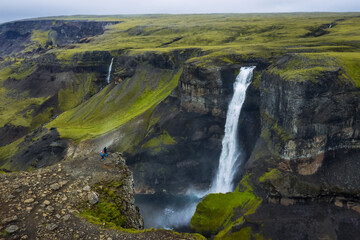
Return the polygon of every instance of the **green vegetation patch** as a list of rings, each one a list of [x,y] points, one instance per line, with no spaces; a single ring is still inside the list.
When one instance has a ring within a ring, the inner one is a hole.
[[[143,143],[142,148],[147,149],[151,149],[151,151],[155,154],[161,151],[164,146],[167,145],[172,145],[176,144],[176,141],[171,137],[167,131],[163,131],[161,135],[157,137],[155,137],[151,139],[144,144]]]
[[[49,37],[49,32],[51,31],[34,30],[33,30],[31,38],[31,41],[35,42],[42,47],[45,48],[47,42]]]
[[[237,190],[233,192],[224,194],[223,193],[211,194],[207,195],[197,206],[196,211],[191,220],[190,227],[195,231],[207,235],[212,235],[217,233],[222,230],[216,237],[222,237],[230,230],[232,226],[237,224],[242,221],[242,216],[246,215],[253,214],[262,201],[262,199],[254,195],[252,188],[248,181],[248,176],[245,176]],[[240,218],[234,218],[234,210],[238,208],[241,209],[242,215]]]
[[[261,133],[261,137],[263,138],[267,145],[268,149],[271,149],[276,151],[279,152],[283,149],[283,145],[290,139],[292,138],[292,135],[288,133],[279,125],[275,118],[274,118],[266,112],[262,111],[261,114],[261,118],[263,122],[263,125],[267,127],[263,129]]]
[[[253,195],[252,194],[235,192],[223,194],[224,193],[211,194],[207,195],[197,206],[196,211],[191,220],[191,224],[190,225],[193,230],[197,232],[206,234],[207,235],[211,235],[217,233],[225,221],[230,217],[232,213],[234,208],[245,205]]]
[[[19,145],[24,139],[24,137],[21,138],[7,145],[0,147],[0,160],[4,160],[8,159],[14,155],[19,151]],[[9,169],[4,166],[1,167],[7,169]]]
[[[0,107],[0,127],[3,127],[5,124],[10,123],[15,126],[31,127],[32,123],[33,111],[48,99],[46,97],[36,98],[30,98],[26,92],[20,93],[16,91],[12,90],[7,90],[4,88],[0,88],[0,102],[2,103]]]
[[[51,127],[57,127],[62,137],[71,138],[78,141],[95,137],[116,129],[160,103],[164,99],[170,94],[173,89],[177,86],[182,70],[175,72],[168,70],[162,70],[154,73],[139,70],[133,77],[114,87],[110,84],[84,103],[75,108],[65,112],[48,125]]]
[[[353,82],[356,87],[360,87],[360,52],[330,52],[326,51],[321,53],[300,53],[291,55],[290,60],[285,63],[284,65],[275,67],[271,71],[278,74],[283,78],[287,80],[294,81],[311,81],[315,83],[319,77],[322,77],[324,72],[337,71],[341,69],[345,72],[343,76]]]
[[[60,111],[66,111],[71,109],[77,106],[83,102],[86,96],[90,96],[96,94],[96,89],[93,83],[97,80],[95,74],[96,73],[88,73],[84,74],[77,74],[74,78],[74,82],[70,83],[68,87],[60,90],[58,93],[58,103]]]
[[[233,232],[232,234],[232,232],[220,237],[218,236],[215,237],[216,240],[218,239],[231,240],[263,240],[264,238],[261,234],[257,233],[253,233],[252,228],[250,227],[245,227],[241,229],[239,230],[241,231]]]
[[[345,70],[346,74],[345,78],[350,78],[355,84],[359,89],[360,85],[360,52],[347,52],[343,53],[331,52],[332,53],[328,53],[328,55],[336,58],[336,60],[341,67]]]
[[[259,182],[262,182],[275,180],[281,177],[282,173],[277,169],[275,168],[273,169],[272,169],[268,172],[267,172],[259,178]]]
[[[85,218],[94,223],[100,224],[104,223],[112,223],[123,228],[126,224],[126,218],[123,213],[123,208],[122,204],[123,200],[121,195],[117,191],[122,185],[121,181],[119,182],[113,181],[111,182],[104,182],[95,186],[95,191],[100,194],[99,202],[89,208],[85,208],[81,211],[80,215]]]
[[[6,63],[7,61],[6,68],[5,66],[1,68],[0,69],[0,82],[1,82],[8,79],[9,78],[19,80],[21,80],[34,73],[37,68],[37,65],[32,62],[32,63],[27,62],[22,58],[16,58],[8,57]]]
[[[335,71],[339,69],[339,65],[335,58],[329,56],[325,54],[311,53],[302,53],[300,54],[295,54],[290,56],[290,60],[285,63],[272,69],[271,71],[280,75],[284,79],[294,81],[306,81],[310,80],[311,81],[316,82],[317,78],[322,76],[323,72],[330,71]]]
[[[48,122],[50,122],[49,121],[53,115],[53,112],[54,108],[52,107],[48,108],[45,109],[45,110],[38,114],[34,117],[33,117],[30,125],[30,129],[35,129],[40,126]]]

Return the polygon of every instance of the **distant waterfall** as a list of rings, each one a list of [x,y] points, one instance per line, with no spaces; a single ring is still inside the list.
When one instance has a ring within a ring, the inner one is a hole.
[[[222,149],[219,162],[219,166],[216,178],[214,179],[212,187],[209,192],[216,193],[220,192],[224,193],[232,191],[233,189],[232,183],[236,168],[235,164],[237,159],[240,155],[238,143],[238,123],[241,110],[243,104],[245,99],[247,87],[250,85],[253,73],[255,67],[253,66],[251,67],[241,67],[240,72],[237,77],[234,84],[234,92],[233,97],[229,105],[226,119],[225,130],[225,135],[222,141]]]
[[[112,58],[111,61],[110,66],[109,64],[108,74],[106,79],[108,84],[110,83],[110,79],[112,67],[114,58]]]

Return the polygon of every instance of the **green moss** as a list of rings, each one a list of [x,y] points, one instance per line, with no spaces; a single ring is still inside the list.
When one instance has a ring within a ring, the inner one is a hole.
[[[122,185],[122,181],[114,181],[108,182],[101,182],[95,186],[96,192],[99,193],[99,202],[91,207],[86,207],[82,209],[80,215],[85,218],[92,222],[97,224],[102,223],[111,223],[117,226],[122,227],[126,225],[126,218],[122,212],[122,196],[118,194],[118,190]]]
[[[220,238],[217,236],[216,235],[215,239],[234,240],[240,240],[238,239],[245,240],[263,240],[264,238],[261,234],[257,233],[253,233],[251,227],[247,227],[243,228],[239,231],[232,233],[227,234],[224,236]]]
[[[77,74],[74,83],[70,84],[67,88],[63,89],[61,89],[58,93],[58,97],[59,107],[62,111],[66,111],[72,109],[77,106],[84,101],[85,96],[95,94],[96,88],[95,90],[93,82],[97,80],[94,73],[89,73],[87,74]]]
[[[44,111],[38,114],[34,117],[33,117],[30,125],[30,129],[35,129],[40,126],[46,123],[50,120],[53,115],[53,107],[51,107],[44,110]]]
[[[147,149],[152,149],[153,154],[154,153],[157,153],[161,151],[164,146],[168,145],[172,145],[176,144],[176,141],[171,137],[167,131],[163,131],[161,135],[157,137],[155,137],[151,139],[144,144],[143,143],[142,148]]]
[[[69,86],[71,87],[65,89],[61,89],[58,93],[58,96],[59,108],[63,111],[69,110],[75,107],[81,103],[83,99],[83,95],[81,89],[78,89],[78,91],[75,91],[73,85]]]
[[[281,173],[278,169],[274,168],[267,172],[259,178],[259,182],[262,182],[274,180],[280,178],[282,174]]]
[[[242,205],[247,202],[249,197],[253,197],[250,195],[237,192],[223,194],[222,193],[214,194],[210,194],[205,197],[197,206],[196,211],[191,220],[190,227],[195,231],[200,233],[211,234],[215,234],[220,228],[229,216],[233,211],[233,209]]]
[[[239,231],[232,234],[227,235],[223,238],[222,239],[230,240],[234,239],[248,240],[252,240],[252,232],[251,227],[245,227],[247,228],[243,228]]]
[[[260,85],[261,76],[261,72],[257,71],[255,71],[253,76],[252,85],[256,88],[254,89],[259,89]]]
[[[31,41],[35,42],[39,45],[44,48],[45,47],[48,40],[49,34],[50,31],[34,30],[33,30],[31,38]]]
[[[322,76],[323,72],[330,71],[335,71],[339,69],[339,66],[335,58],[329,56],[329,55],[322,53],[321,54],[317,53],[303,53],[299,54],[295,54],[291,56],[290,60],[285,63],[285,65],[280,68],[275,67],[271,71],[280,75],[284,79],[294,81],[309,81],[316,82],[318,78]]]
[[[342,66],[346,73],[346,77],[351,79],[359,89],[360,85],[360,53],[358,52],[354,52],[338,53],[333,52],[327,54],[329,55],[336,58],[336,60],[340,66]]]
[[[23,141],[25,137],[23,137],[7,145],[0,147],[0,160],[5,160],[11,157],[16,154],[19,150],[19,149],[18,145]],[[6,167],[3,166],[1,167],[6,169]]]
[[[110,202],[100,202],[95,205],[94,209],[89,210],[85,210],[80,214],[84,217],[89,214],[92,218],[97,220],[97,222],[111,222],[118,226],[122,226],[126,223],[126,219],[124,215],[119,211],[119,207],[116,203]]]
[[[5,124],[10,123],[15,126],[19,126],[30,127],[32,120],[33,113],[34,109],[40,105],[48,99],[46,97],[38,98],[29,98],[28,93],[24,92],[25,93],[19,93],[15,91],[4,89],[6,88],[0,88],[0,101],[2,104],[0,108],[0,127],[4,126]]]
[[[262,199],[254,195],[252,188],[249,182],[249,175],[246,175],[241,182],[237,190],[231,193],[222,194],[222,193],[207,195],[197,206],[196,211],[191,220],[190,226],[194,231],[209,235],[214,234],[222,230],[217,237],[222,237],[230,230],[232,226],[237,224],[241,221],[243,216],[255,213],[256,209],[262,203]],[[234,219],[234,209],[241,209],[242,215],[240,218]]]
[[[19,58],[11,58],[9,59],[9,63],[7,66],[0,69],[0,82],[1,82],[9,78],[12,78],[17,80],[21,80],[25,78],[35,72],[37,68],[37,65],[33,63],[28,63],[23,60],[25,59]]]

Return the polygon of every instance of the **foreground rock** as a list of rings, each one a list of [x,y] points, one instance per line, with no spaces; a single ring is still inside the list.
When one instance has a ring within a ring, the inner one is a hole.
[[[113,230],[105,228],[109,225],[115,226],[113,222],[120,223],[116,226],[120,229],[126,228],[143,229],[143,221],[139,213],[139,209],[134,205],[134,190],[132,174],[126,166],[121,156],[117,154],[112,154],[102,162],[97,156],[86,156],[68,160],[56,165],[31,172],[0,174],[0,218],[3,219],[0,223],[1,238],[18,239],[97,239],[138,239],[187,238],[186,236],[175,235],[170,231],[158,231],[131,233]],[[105,211],[101,206],[108,206],[117,216]],[[83,217],[95,220],[101,225],[96,225],[86,221]],[[190,235],[188,239],[193,239]]]

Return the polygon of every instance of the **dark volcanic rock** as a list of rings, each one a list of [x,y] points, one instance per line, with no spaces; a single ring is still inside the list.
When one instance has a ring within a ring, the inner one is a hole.
[[[284,159],[286,164],[291,163],[295,163],[288,165],[289,170],[305,175],[312,175],[321,167],[325,157],[336,158],[335,154],[330,155],[326,152],[342,149],[360,149],[360,123],[358,120],[360,116],[360,91],[356,89],[352,82],[342,79],[341,72],[336,71],[324,73],[322,77],[317,79],[315,83],[311,81],[296,82],[284,80],[274,75],[264,74],[261,83],[261,109],[263,129],[269,129],[272,146],[272,152],[280,154],[280,158]],[[345,161],[346,156],[343,156],[341,161]]]
[[[55,128],[49,131],[45,130],[38,132],[35,131],[33,134],[27,136],[23,142],[19,145],[19,149],[25,149],[7,160],[8,164],[13,167],[10,169],[17,170],[28,170],[30,167],[35,168],[39,168],[55,164],[64,158],[68,145],[66,140],[60,138],[59,134]]]
[[[247,173],[251,173],[250,179],[254,186],[256,194],[262,197],[264,201],[256,213],[245,217],[246,223],[241,228],[249,226],[256,232],[262,232],[265,238],[280,239],[354,239],[359,235],[360,189],[359,165],[360,141],[359,132],[360,92],[351,80],[343,77],[343,71],[340,67],[338,70],[323,72],[322,75],[312,80],[295,81],[284,79],[275,73],[263,72],[259,89],[260,97],[261,134],[246,166]],[[278,169],[265,180],[258,179],[272,168]],[[288,55],[276,63],[282,64],[290,59]]]
[[[354,211],[348,210],[324,203],[313,203],[309,202],[286,206],[278,204],[266,203],[262,204],[255,214],[247,216],[246,219],[247,224],[253,228],[251,229],[261,228],[265,238],[278,239],[320,239],[324,238],[329,239],[357,239],[360,233],[359,227],[360,221],[359,214]],[[263,225],[259,226],[260,221]]]
[[[27,134],[29,130],[27,128],[20,126],[14,126],[10,124],[7,124],[0,128],[0,137],[1,135],[0,142],[0,147],[5,145],[16,140],[21,137]]]

